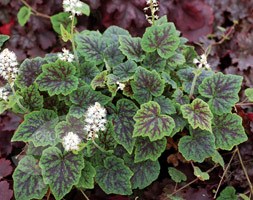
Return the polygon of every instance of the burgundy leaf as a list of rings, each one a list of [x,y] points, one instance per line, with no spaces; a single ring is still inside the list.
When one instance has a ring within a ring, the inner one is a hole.
[[[0,161],[0,179],[1,179],[8,176],[9,175],[10,175],[13,169],[11,165],[11,162],[10,161],[5,159],[6,158],[1,158]]]
[[[11,199],[13,195],[13,191],[9,189],[9,183],[6,181],[1,181],[0,184],[0,194],[1,200],[9,200]]]

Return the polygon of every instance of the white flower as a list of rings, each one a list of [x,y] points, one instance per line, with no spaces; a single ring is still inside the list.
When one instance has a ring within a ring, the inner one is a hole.
[[[88,135],[87,136],[87,140],[90,140],[98,137],[98,134],[96,134],[100,131],[105,131],[106,129],[106,122],[107,124],[106,115],[106,109],[103,107],[97,102],[96,101],[95,105],[89,107],[85,115],[85,125],[84,130],[87,131]]]
[[[9,89],[5,87],[0,87],[0,99],[4,99],[2,100],[7,101],[8,99],[8,97],[10,94],[11,93]]]
[[[74,59],[74,55],[70,53],[69,54],[69,50],[64,48],[62,50],[63,53],[58,53],[58,58],[61,60],[68,62],[72,62]]]
[[[121,83],[117,81],[116,83],[118,86],[117,90],[124,90],[125,86],[125,84],[123,83]]]
[[[150,14],[150,15],[145,14],[146,20],[151,24],[153,24],[153,17],[155,21],[156,20],[160,17],[155,13],[159,11],[159,7],[158,2],[157,0],[146,0],[146,3],[148,6],[144,8],[144,12],[147,12],[149,9],[151,13]]]
[[[68,132],[62,139],[62,144],[64,148],[66,151],[77,150],[79,149],[79,145],[81,142],[81,141],[80,137],[76,134],[72,132]]]
[[[8,81],[9,80],[10,82],[10,80],[14,81],[17,75],[19,70],[18,71],[17,64],[18,66],[17,58],[14,52],[9,50],[10,49],[4,49],[0,54],[0,73],[3,78]]]
[[[79,0],[63,0],[63,4],[64,12],[71,12],[73,16],[74,15],[80,15],[82,14],[80,10],[80,9],[82,6],[82,2]]]
[[[193,59],[193,63],[197,65],[199,69],[200,68],[205,68],[209,69],[210,67],[210,66],[207,61],[207,56],[204,54],[203,53],[200,57],[200,59],[195,58]]]

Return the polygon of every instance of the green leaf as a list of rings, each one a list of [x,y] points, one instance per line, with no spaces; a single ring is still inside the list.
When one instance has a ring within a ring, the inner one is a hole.
[[[93,189],[94,187],[94,178],[96,174],[96,170],[95,169],[90,162],[86,161],[84,161],[84,168],[82,169],[81,176],[77,185],[75,185],[79,188],[86,189]]]
[[[91,82],[91,86],[94,91],[97,87],[101,88],[104,88],[106,85],[106,81],[108,72],[109,71],[105,70],[101,72],[95,76]]]
[[[147,70],[143,68],[139,68],[136,72],[134,76],[134,80],[135,81],[131,82],[132,89],[134,93],[134,97],[140,104],[143,103],[150,101],[152,98],[152,96],[158,97],[159,96],[163,93],[165,85],[163,80],[160,77],[160,76],[155,70],[151,71]]]
[[[216,199],[219,200],[238,200],[236,193],[236,189],[235,191],[234,187],[230,186],[227,186],[220,194],[220,196]]]
[[[249,100],[249,101],[253,102],[253,88],[248,88],[245,90],[245,94],[246,96]]]
[[[89,5],[83,2],[79,2],[82,4],[81,6],[77,8],[77,11],[79,11],[83,14],[87,16],[91,15],[90,14],[90,9]]]
[[[239,100],[238,93],[241,87],[242,81],[243,78],[241,76],[233,75],[225,75],[220,72],[217,73],[210,77],[205,78],[199,87],[199,92],[201,95],[210,99],[208,103],[212,112],[218,115],[220,115],[224,113],[228,113],[231,111],[231,107]]]
[[[127,60],[127,61],[118,65],[114,66],[113,67],[113,74],[119,78],[119,81],[123,82],[127,81],[131,78],[132,78],[137,69],[137,65],[134,61],[130,60]]]
[[[202,181],[209,180],[210,177],[208,173],[206,172],[202,172],[200,168],[195,166],[193,167],[194,169],[194,175]]]
[[[243,200],[250,200],[250,199],[247,195],[243,194],[239,194],[239,197]]]
[[[179,77],[182,82],[183,90],[188,94],[190,94],[190,92],[193,80],[195,75],[194,72],[197,69],[193,68],[185,68],[187,69],[182,69],[177,72],[178,77]],[[197,77],[196,84],[194,90],[194,94],[197,94],[198,92],[198,86],[202,83],[205,78],[213,75],[213,73],[212,71],[208,71],[202,70],[201,74]]]
[[[192,130],[192,135],[190,136],[183,136],[180,140],[178,146],[179,144],[179,152],[181,152],[183,156],[186,160],[192,160],[196,162],[202,162],[207,158],[212,156],[215,152],[215,139],[212,133],[198,129],[194,129],[196,130]]]
[[[28,21],[32,13],[30,8],[29,8],[25,6],[21,7],[17,15],[18,21],[18,23],[22,26],[24,26]]]
[[[18,165],[13,174],[14,186],[14,194],[16,199],[21,200],[40,199],[44,198],[43,197],[46,193],[48,189],[48,187],[43,181],[43,180],[40,167],[38,165],[38,160],[37,160],[32,156],[25,156],[18,164]]]
[[[84,167],[84,162],[82,154],[75,154],[68,152],[62,153],[58,148],[54,147],[50,147],[43,151],[39,164],[42,169],[42,173],[45,184],[49,184],[51,191],[54,196],[56,200],[62,199],[65,195],[71,191],[72,187],[78,183],[81,176],[81,172]]]
[[[151,142],[147,137],[141,138],[143,137],[138,137],[135,146],[135,156],[134,161],[135,163],[144,161],[148,160],[157,161],[158,159],[165,150],[166,148],[167,141],[165,137],[160,140],[155,140],[157,141]]]
[[[131,36],[129,32],[126,30],[120,27],[112,25],[113,26],[110,26],[104,31],[103,36],[109,43],[117,42],[119,41],[119,37],[122,35],[129,36],[129,37]]]
[[[82,139],[86,138],[86,134],[84,130],[84,125],[85,121],[84,117],[80,118],[78,118],[75,116],[68,114],[66,117],[66,121],[62,121],[57,124],[55,128],[55,130],[57,134],[61,138],[63,137],[70,132],[74,132],[76,134]]]
[[[41,96],[38,90],[38,88],[37,84],[33,84],[28,87],[21,88],[21,91],[16,93],[23,97],[20,100],[21,105],[27,109],[31,112],[37,110],[39,110],[43,108],[43,96]],[[14,107],[15,112],[20,113],[21,113],[25,114],[23,110],[16,104]]]
[[[104,57],[107,63],[108,66],[109,64],[109,67],[112,67],[119,64],[123,61],[125,57],[119,49],[119,47],[117,43],[115,42],[113,43],[107,47],[104,51]]]
[[[120,36],[119,39],[120,44],[119,48],[126,57],[127,55],[128,60],[133,60],[137,62],[141,62],[144,59],[145,55],[145,54],[141,47],[141,38],[137,37],[134,38],[130,36]]]
[[[8,109],[8,103],[5,101],[0,101],[0,114],[1,114]]]
[[[125,156],[124,154],[124,159],[125,163],[130,169],[134,174],[131,179],[132,189],[138,189],[136,188],[142,189],[148,186],[154,181],[157,179],[160,173],[160,165],[158,160],[154,161],[147,160],[147,161],[136,163],[134,163],[134,157],[127,154]]]
[[[128,152],[130,154],[132,153],[135,142],[135,138],[133,138],[133,133],[135,121],[134,122],[133,117],[138,109],[136,105],[131,101],[127,99],[120,99],[117,103],[117,107],[116,112],[113,117],[113,120],[115,133],[113,136],[117,142],[118,143],[122,145]]]
[[[76,70],[75,66],[70,63],[63,61],[59,60],[54,63],[52,63],[46,64],[42,66],[43,73],[39,75],[36,81],[38,83],[40,91],[48,91],[48,92],[50,96],[62,94],[66,96],[78,88],[78,79],[79,78],[75,77]]]
[[[137,112],[134,117],[134,119],[136,123],[134,127],[133,137],[142,136],[148,136],[151,141],[153,141],[161,139],[165,136],[170,136],[174,127],[175,127],[175,123],[173,119],[170,116],[161,114],[161,110],[159,104],[153,101],[149,102],[141,105],[141,107]]]
[[[194,129],[199,128],[203,130],[207,130],[211,132],[212,132],[212,127],[211,127],[213,115],[209,108],[208,104],[202,100],[197,98],[198,99],[194,99],[191,104],[182,105],[181,108],[182,113],[184,118],[186,118],[190,124]]]
[[[104,166],[97,166],[96,169],[97,174],[96,175],[95,179],[98,184],[106,194],[114,194],[129,195],[132,193],[130,180],[133,175],[133,172],[125,165],[123,160],[114,156],[109,156],[111,157],[107,157],[104,161]]]
[[[16,79],[15,82],[19,88],[28,87],[33,84],[33,83],[38,76],[42,73],[42,65],[46,64],[47,62],[46,60],[39,57],[32,59],[25,59],[21,65],[20,66],[19,70],[19,74]]]
[[[180,89],[176,89],[173,95],[172,96],[174,99],[175,103],[180,105],[189,104],[190,101],[189,96],[185,95],[184,94],[182,90]]]
[[[0,34],[0,50],[3,45],[10,37],[7,35]]]
[[[71,41],[72,37],[71,33],[67,30],[65,28],[61,23],[60,26],[60,34],[62,38],[63,41],[66,42]]]
[[[55,32],[58,32],[56,33],[61,34],[61,32],[60,25],[61,25],[66,28],[66,29],[69,33],[71,30],[71,22],[72,20],[70,18],[71,14],[69,13],[63,12],[59,12],[61,13],[58,13],[50,17],[50,20],[52,24],[52,26]],[[77,21],[75,17],[74,25],[76,25]]]
[[[157,52],[153,52],[151,53],[147,53],[146,56],[143,61],[143,65],[142,66],[146,68],[151,70],[155,70],[161,72],[163,72],[165,68],[166,63],[166,59],[163,59],[163,58],[159,56]]]
[[[212,154],[212,161],[215,163],[219,163],[221,165],[224,170],[225,168],[225,164],[223,159],[219,152],[216,150],[214,154],[213,156]]]
[[[41,110],[32,112],[26,115],[25,114],[24,120],[21,125],[20,124],[18,128],[12,137],[12,141],[16,141],[33,142],[35,146],[40,146],[55,145],[58,141],[58,139],[55,133],[54,128],[58,121],[58,117],[56,113],[55,112],[50,110],[43,109]]]
[[[90,33],[90,32],[86,30],[87,31],[83,31],[76,36],[77,50],[82,56],[84,56],[87,61],[92,62],[93,62],[98,65],[102,63],[104,59],[104,57],[103,53],[106,47],[106,43],[103,39],[101,34],[97,32]]]
[[[176,113],[176,109],[174,104],[171,99],[164,97],[166,96],[161,95],[163,96],[156,97],[155,96],[154,101],[158,103],[161,109],[161,113],[163,114],[167,114],[169,115],[174,114]]]
[[[100,71],[99,70],[94,63],[87,62],[83,62],[81,63],[80,64],[80,65],[77,70],[79,70],[79,79],[83,80],[88,84],[90,84],[92,80],[97,76],[95,75],[98,75]]]
[[[111,99],[111,98],[102,94],[101,92],[95,91],[90,87],[91,86],[86,85],[77,89],[77,90],[70,94],[70,101],[75,105],[72,105],[70,109],[70,113],[79,115],[80,116],[84,115],[88,107],[95,104],[95,102],[98,102],[103,106],[108,103]]]
[[[179,183],[183,181],[186,181],[187,179],[186,175],[180,171],[173,167],[169,167],[168,170],[168,172],[174,182]]]
[[[180,52],[176,52],[173,56],[170,57],[167,61],[166,69],[170,70],[175,69],[175,68],[184,64],[186,60],[185,59],[184,55]]]
[[[172,132],[172,135],[169,137],[172,137],[177,133],[183,130],[188,123],[188,121],[183,118],[182,115],[176,114],[174,114],[170,116],[173,118],[173,119],[175,123],[175,126]]]
[[[141,45],[143,50],[147,52],[152,52],[157,51],[158,54],[163,58],[167,59],[173,55],[178,47],[180,43],[180,40],[178,36],[179,34],[176,30],[176,29],[173,23],[164,23],[166,24],[158,25],[154,25],[150,27],[147,28],[145,32],[141,41]]]
[[[216,148],[219,148],[225,150],[231,150],[234,146],[244,142],[248,139],[246,134],[242,125],[242,118],[239,116],[235,114],[228,113],[220,116],[214,116],[213,123],[213,131],[215,138],[215,142]]]

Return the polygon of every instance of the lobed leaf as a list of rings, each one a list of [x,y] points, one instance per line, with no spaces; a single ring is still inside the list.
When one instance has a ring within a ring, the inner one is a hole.
[[[238,200],[238,198],[236,194],[236,189],[235,191],[234,187],[230,186],[228,186],[223,190],[222,191],[217,199],[218,200]]]
[[[79,67],[78,69],[79,71],[79,79],[83,80],[84,81],[88,84],[90,84],[93,79],[98,75],[100,71],[99,70],[94,63],[86,62],[82,62]]]
[[[186,175],[180,171],[173,167],[169,167],[168,170],[168,172],[174,182],[179,183],[183,181],[186,181],[187,179]]]
[[[141,38],[138,37],[134,38],[130,36],[127,36],[123,35],[125,36],[120,36],[119,39],[120,44],[119,48],[126,57],[127,55],[128,60],[133,60],[137,62],[141,62],[144,58],[145,56],[144,52],[141,47]]]
[[[71,14],[69,13],[63,12],[59,12],[61,13],[58,13],[50,17],[50,20],[53,28],[55,32],[58,32],[56,33],[61,34],[60,25],[62,25],[69,33],[71,30],[71,24],[72,20],[70,18]],[[75,26],[77,22],[76,18],[75,17],[74,24]]]
[[[153,101],[149,102],[141,105],[141,107],[137,112],[134,117],[134,119],[136,123],[134,127],[133,137],[142,136],[142,137],[147,136],[148,136],[151,141],[151,142],[157,140],[164,138],[166,136],[170,136],[174,127],[175,127],[175,123],[173,119],[170,116],[161,114],[161,112],[159,104]]]
[[[38,83],[40,91],[46,91],[48,92],[50,96],[62,94],[66,96],[78,88],[78,79],[79,78],[75,77],[76,70],[75,66],[70,63],[63,61],[59,60],[54,63],[45,64],[42,68],[43,72],[37,77],[36,82]]]
[[[117,107],[114,115],[113,116],[113,121],[115,134],[113,134],[114,139],[120,144],[127,150],[129,154],[131,154],[133,150],[135,142],[135,138],[133,138],[133,133],[135,121],[134,122],[133,117],[138,109],[136,105],[131,101],[127,99],[120,99],[117,103]]]
[[[114,156],[110,156],[106,158],[105,158],[103,166],[97,166],[96,169],[96,175],[95,179],[98,184],[103,190],[106,194],[110,194],[112,193],[114,194],[129,195],[132,193],[130,180],[133,175],[133,172],[125,165],[123,160]]]
[[[127,30],[117,26],[111,25],[113,26],[109,26],[105,31],[104,30],[103,37],[111,43],[116,42],[118,42],[121,35],[128,36],[130,37],[131,36],[129,32]]]
[[[213,127],[212,125],[214,135],[215,137],[215,142],[216,148],[218,148],[226,150],[231,150],[234,146],[244,142],[248,139],[246,134],[242,125],[242,118],[236,114],[228,113],[229,114],[225,114],[218,116],[214,116],[213,123]]]
[[[14,186],[14,194],[16,199],[21,200],[40,199],[44,198],[43,197],[46,193],[48,189],[48,186],[44,183],[43,178],[41,173],[41,169],[38,165],[38,160],[37,160],[32,156],[25,156],[18,164],[18,165],[13,174]]]
[[[163,72],[165,68],[166,63],[166,59],[163,58],[159,56],[157,52],[153,52],[151,53],[147,53],[143,61],[143,62],[142,66],[148,69],[153,70],[153,69],[160,72]]]
[[[105,60],[110,67],[120,64],[124,59],[125,57],[119,49],[119,47],[117,43],[115,42],[111,44],[104,50],[104,56]]]
[[[84,163],[84,168],[82,169],[81,176],[77,185],[75,185],[79,188],[86,189],[93,189],[94,187],[94,178],[96,174],[96,170],[95,169],[90,162],[89,162],[85,160]]]
[[[62,153],[58,148],[54,147],[49,147],[43,151],[39,164],[42,169],[42,173],[44,182],[50,186],[51,191],[54,196],[56,200],[62,199],[66,194],[70,192],[70,191],[74,185],[78,184],[79,180],[81,176],[81,172],[84,167],[84,162],[82,154],[75,154],[68,152]]]
[[[224,113],[228,113],[231,111],[231,107],[239,100],[238,93],[241,87],[242,80],[243,78],[239,76],[235,75],[225,75],[219,72],[210,77],[205,78],[201,84],[199,86],[199,92],[202,96],[207,98],[209,99],[208,103],[212,112],[218,115],[222,115]]]
[[[158,178],[160,171],[160,165],[158,160],[154,161],[148,160],[143,162],[135,163],[134,162],[134,157],[127,154],[125,155],[124,156],[124,161],[125,163],[130,169],[134,174],[131,178],[132,189],[138,189],[136,188],[142,189],[148,186],[154,181]]]
[[[199,128],[203,130],[207,130],[211,132],[212,132],[212,127],[211,127],[213,115],[209,108],[208,104],[202,100],[198,98],[196,99],[194,99],[191,104],[186,104],[181,106],[181,110],[184,118],[186,118],[190,124],[194,129]]]
[[[134,93],[134,97],[141,105],[141,103],[145,103],[151,100],[153,95],[154,96],[156,97],[159,96],[163,93],[165,85],[163,80],[161,79],[159,74],[155,71],[150,71],[143,68],[139,68],[134,75],[134,81],[131,82],[131,86]]]
[[[114,66],[113,67],[113,74],[120,79],[118,80],[122,82],[128,81],[131,77],[132,78],[137,69],[137,65],[134,61],[130,60],[127,60],[127,61],[118,65]]]
[[[163,96],[156,97],[155,96],[154,101],[158,103],[161,109],[161,113],[164,114],[169,114],[167,115],[175,114],[176,112],[176,108],[173,102],[168,98],[166,98],[166,97],[162,95]]]
[[[173,23],[164,23],[166,24],[158,25],[154,25],[150,27],[147,28],[145,32],[141,41],[141,45],[143,50],[147,52],[152,52],[157,51],[158,54],[163,58],[167,59],[173,55],[178,47],[180,43],[180,40],[178,36],[178,33]]]
[[[191,160],[197,162],[202,162],[207,158],[212,156],[215,152],[215,139],[212,133],[205,131],[197,129],[193,130],[192,131],[192,135],[190,136],[183,136],[180,140],[178,145],[179,151],[183,156],[186,160]]]
[[[35,146],[40,146],[55,145],[58,141],[58,139],[54,130],[54,128],[58,121],[58,117],[56,113],[55,112],[50,110],[43,109],[41,110],[32,112],[26,115],[25,114],[24,121],[19,126],[12,138],[12,141],[16,141],[33,142]]]
[[[148,160],[156,161],[159,158],[166,148],[167,141],[165,137],[159,140],[154,141],[152,142],[146,137],[138,137],[135,146],[135,153],[134,162],[136,163]]]

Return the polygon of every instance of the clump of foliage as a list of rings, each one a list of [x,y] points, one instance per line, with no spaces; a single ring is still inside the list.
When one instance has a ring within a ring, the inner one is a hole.
[[[168,137],[179,137],[179,151],[186,160],[200,163],[209,158],[215,163],[224,164],[218,150],[230,150],[235,146],[247,140],[247,136],[244,131],[241,118],[232,112],[232,108],[239,99],[238,94],[242,81],[242,77],[234,75],[225,75],[221,73],[214,73],[208,66],[205,53],[199,59],[194,49],[186,44],[187,40],[181,37],[173,23],[168,22],[166,17],[151,21],[152,25],[146,29],[143,37],[132,37],[129,32],[116,26],[111,26],[103,32],[85,30],[79,33],[74,33],[75,17],[76,13],[72,13],[70,23],[66,26],[58,23],[57,29],[64,41],[71,41],[73,48],[73,54],[65,50],[62,54],[48,54],[43,58],[39,57],[23,61],[19,67],[19,74],[14,80],[7,77],[7,85],[10,90],[6,98],[0,101],[1,112],[7,109],[12,109],[15,113],[24,114],[24,121],[20,124],[11,141],[21,141],[26,142],[28,148],[25,155],[20,161],[13,175],[14,181],[14,194],[17,199],[41,199],[49,190],[57,200],[61,199],[75,187],[81,189],[92,189],[96,183],[108,194],[131,195],[134,189],[143,189],[159,177],[160,166],[158,159],[165,150]],[[85,14],[89,14],[86,5],[79,11]],[[204,177],[202,172],[198,169],[196,174]]]

